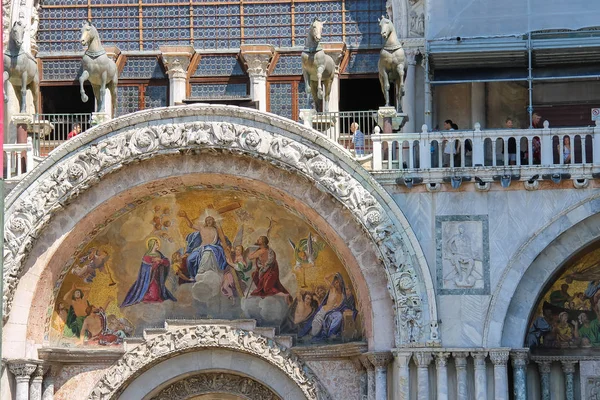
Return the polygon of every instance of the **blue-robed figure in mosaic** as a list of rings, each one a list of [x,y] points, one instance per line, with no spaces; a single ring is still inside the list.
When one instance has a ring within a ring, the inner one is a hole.
[[[344,312],[350,310],[354,320],[359,312],[356,310],[354,298],[351,293],[347,290],[343,277],[340,273],[335,273],[334,275],[330,275],[325,278],[330,284],[330,288],[317,309],[312,320],[311,329],[311,333],[313,340],[317,340],[337,338],[342,332],[343,326]]]
[[[220,272],[226,269],[228,265],[223,244],[231,245],[228,240],[212,216],[207,216],[202,225],[192,222],[184,211],[178,213],[187,223],[190,228],[195,230],[186,236],[186,247],[182,262],[182,273],[189,278],[189,282],[194,282],[196,275],[209,271]]]

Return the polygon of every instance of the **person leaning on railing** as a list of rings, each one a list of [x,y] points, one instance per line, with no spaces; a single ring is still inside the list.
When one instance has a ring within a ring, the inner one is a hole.
[[[360,131],[358,123],[354,122],[350,125],[350,130],[353,136],[352,141],[356,156],[360,156],[364,155],[365,147],[365,134]]]
[[[78,123],[77,123],[73,125],[73,129],[69,133],[67,136],[67,140],[71,139],[81,133],[81,125]]]

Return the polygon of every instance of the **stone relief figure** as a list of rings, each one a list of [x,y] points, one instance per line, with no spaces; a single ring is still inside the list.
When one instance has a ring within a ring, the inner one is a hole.
[[[381,51],[378,66],[380,84],[385,100],[385,107],[390,106],[389,91],[391,82],[395,82],[396,88],[396,110],[401,112],[401,102],[403,94],[404,78],[405,73],[404,69],[405,59],[405,53],[395,31],[393,24],[389,19],[382,17],[378,20],[381,30],[381,34],[384,41],[384,46]]]
[[[311,92],[313,101],[316,109],[321,108],[323,112],[328,112],[330,95],[335,71],[335,64],[333,58],[325,53],[320,43],[322,36],[322,31],[324,22],[316,18],[310,25],[305,47],[302,53],[302,67],[306,90]],[[318,107],[322,100],[323,106]]]
[[[457,287],[464,287],[468,288],[474,286],[477,278],[473,275],[476,273],[475,268],[475,261],[476,255],[472,248],[471,242],[471,238],[465,233],[465,229],[463,225],[458,225],[458,233],[454,234],[447,242],[447,247],[449,254],[448,258],[454,269],[455,274],[454,281]]]
[[[38,46],[37,45],[37,34],[39,26],[39,12],[40,6],[39,1],[35,1],[31,11],[32,12],[31,17],[31,23],[29,32],[30,36],[30,42],[31,50],[33,54],[37,53]]]
[[[84,81],[89,80],[92,85],[94,95],[97,101],[97,112],[105,112],[105,91],[107,87],[110,91],[112,102],[112,114],[114,116],[117,102],[116,95],[118,79],[118,71],[115,62],[108,57],[105,50],[102,46],[97,30],[90,21],[85,21],[81,30],[81,44],[88,47],[82,59],[83,73],[79,76],[81,100],[86,103],[89,99],[84,90]]]
[[[9,36],[8,48],[4,53],[4,73],[3,77],[4,91],[4,103],[8,102],[7,91],[7,82],[11,83],[17,95],[20,113],[26,113],[26,97],[27,89],[31,90],[34,101],[34,109],[37,102],[39,87],[39,78],[37,61],[31,54],[22,48],[26,29],[25,25],[21,20],[17,20],[12,27]]]
[[[410,31],[415,34],[422,36],[424,33],[424,13],[420,13],[420,15],[417,11],[413,10],[410,13]]]

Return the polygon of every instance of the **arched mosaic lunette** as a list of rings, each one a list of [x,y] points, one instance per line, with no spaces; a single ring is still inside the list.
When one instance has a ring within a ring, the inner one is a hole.
[[[431,277],[419,244],[406,219],[387,192],[363,169],[350,158],[342,147],[331,142],[317,132],[287,119],[256,111],[230,106],[195,105],[147,110],[119,118],[94,128],[63,144],[20,182],[6,200],[4,297],[5,319],[9,316],[10,308],[25,259],[37,238],[56,212],[108,174],[130,163],[166,154],[217,148],[225,151],[238,152],[266,160],[307,177],[321,189],[340,201],[354,215],[377,246],[388,277],[388,287],[396,308],[396,345],[437,340],[437,313]],[[433,328],[427,335],[430,320]]]
[[[289,377],[303,392],[307,400],[329,400],[330,396],[314,374],[297,356],[270,339],[252,332],[221,325],[201,325],[193,327],[188,327],[165,333],[144,342],[137,347],[123,355],[119,361],[109,368],[102,378],[98,381],[88,397],[89,400],[108,400],[117,399],[121,391],[135,378],[146,370],[162,361],[180,354],[211,348],[228,349],[253,355],[262,359],[277,367]]]

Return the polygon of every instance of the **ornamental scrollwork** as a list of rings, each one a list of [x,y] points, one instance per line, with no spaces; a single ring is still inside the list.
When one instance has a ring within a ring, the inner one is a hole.
[[[8,317],[25,258],[39,235],[54,213],[64,207],[81,193],[97,183],[104,176],[120,169],[125,165],[164,154],[207,149],[240,153],[268,161],[285,169],[294,170],[310,178],[320,189],[328,192],[349,209],[377,245],[389,278],[389,289],[396,308],[399,312],[397,318],[398,345],[423,341],[423,331],[421,290],[414,267],[414,255],[405,233],[400,232],[377,199],[351,174],[323,154],[303,142],[272,132],[231,122],[215,122],[197,121],[117,129],[129,122],[139,122],[139,117],[134,115],[104,123],[103,128],[116,130],[77,150],[74,155],[58,162],[30,184],[27,190],[9,211],[5,226],[5,269],[4,278],[5,288],[3,302],[5,322]],[[297,129],[296,124],[287,121],[279,123],[282,128]]]
[[[279,345],[273,340],[252,332],[221,325],[200,325],[192,327],[188,327],[172,332],[168,332],[146,341],[124,355],[117,363],[113,365],[97,383],[88,398],[90,400],[107,400],[117,398],[120,392],[129,381],[160,361],[195,349],[218,348],[247,353],[258,357],[277,367],[296,383],[308,400],[330,400],[329,395],[313,373],[296,355]],[[279,399],[270,389],[263,386],[251,385],[243,380],[248,378],[236,377],[242,380],[237,389],[245,391],[244,395],[252,399]],[[180,397],[163,397],[164,391],[153,399],[175,399]],[[258,395],[257,390],[272,397],[252,397],[248,394]],[[215,391],[214,382],[198,386],[205,387]],[[215,373],[215,378],[223,374]],[[227,379],[221,379],[222,383],[226,383]],[[171,386],[179,388],[177,383]]]

